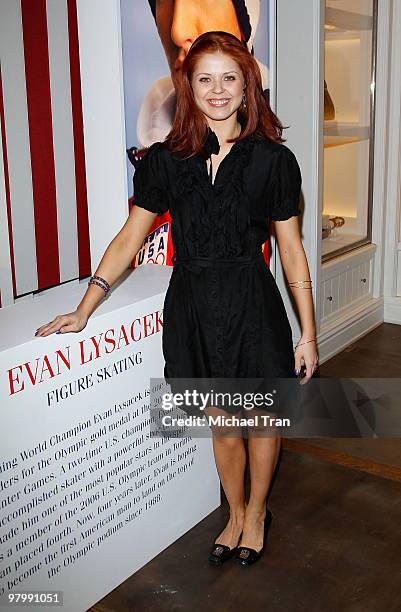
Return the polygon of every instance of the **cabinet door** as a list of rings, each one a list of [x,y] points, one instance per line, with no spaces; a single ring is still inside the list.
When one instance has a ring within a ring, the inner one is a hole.
[[[376,48],[377,0],[325,0],[324,75],[324,159],[322,237],[322,261],[325,261],[371,241],[372,180],[373,176],[373,150]]]
[[[372,297],[373,277],[373,266],[375,247],[372,245],[333,260],[322,265],[321,294],[321,304],[322,322],[328,323],[342,316],[348,309],[368,300]]]

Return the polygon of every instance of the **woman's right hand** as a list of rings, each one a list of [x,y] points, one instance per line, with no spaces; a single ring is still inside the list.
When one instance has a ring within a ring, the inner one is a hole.
[[[77,309],[73,312],[57,316],[50,322],[39,327],[34,336],[47,336],[58,331],[61,333],[72,332],[78,332],[85,328],[89,317]]]

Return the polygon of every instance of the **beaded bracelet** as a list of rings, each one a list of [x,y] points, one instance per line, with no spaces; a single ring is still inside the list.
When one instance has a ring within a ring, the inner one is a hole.
[[[99,276],[95,275],[93,275],[92,278],[97,280],[103,283],[105,283],[104,284],[108,290],[110,290],[110,286],[108,282],[103,278]]]
[[[104,290],[106,295],[110,290],[110,286],[108,282],[106,280],[101,277],[94,275],[93,275],[89,281],[87,285],[94,284],[100,287]]]

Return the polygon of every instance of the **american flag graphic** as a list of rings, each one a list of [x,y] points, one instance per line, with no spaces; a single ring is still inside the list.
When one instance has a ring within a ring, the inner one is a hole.
[[[0,151],[0,217],[0,289],[3,304],[11,304],[15,298],[91,274],[82,108],[76,0],[0,0],[0,112],[1,128]]]

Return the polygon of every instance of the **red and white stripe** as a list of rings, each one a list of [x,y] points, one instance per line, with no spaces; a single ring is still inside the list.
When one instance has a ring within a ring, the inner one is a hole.
[[[87,276],[91,274],[81,92],[76,0],[0,0],[0,103],[2,166],[0,173],[0,220],[7,219],[7,241],[1,240],[0,253],[2,261],[9,262],[9,280],[5,276],[3,264],[0,278],[0,291],[7,296],[7,285],[12,288],[12,298],[60,284],[66,281]]]

